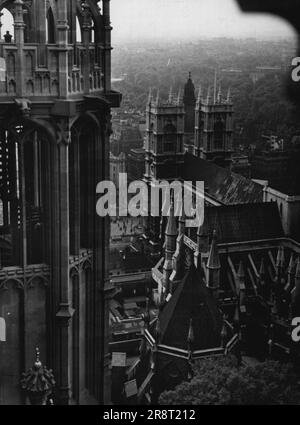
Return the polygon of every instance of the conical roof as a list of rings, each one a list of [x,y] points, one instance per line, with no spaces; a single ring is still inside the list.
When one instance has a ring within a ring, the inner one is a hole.
[[[167,345],[182,349],[187,349],[187,343],[190,333],[191,320],[193,324],[193,349],[196,350],[214,348],[220,346],[220,338],[222,327],[222,317],[218,308],[215,300],[210,293],[209,289],[206,287],[200,274],[192,264],[184,279],[178,285],[170,301],[166,304],[159,317],[161,326],[161,343]]]

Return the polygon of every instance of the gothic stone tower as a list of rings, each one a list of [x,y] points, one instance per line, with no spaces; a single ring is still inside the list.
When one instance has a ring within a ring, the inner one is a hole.
[[[209,88],[206,99],[202,97],[200,89],[196,106],[195,133],[195,142],[194,155],[215,163],[223,167],[229,167],[231,163],[233,130],[233,106],[229,90],[227,97],[223,98],[220,88],[218,95],[215,94],[212,96]]]
[[[185,149],[188,151],[193,148],[194,133],[195,125],[195,110],[196,104],[195,87],[192,80],[191,73],[189,73],[189,77],[185,85],[184,90],[183,102],[184,104],[185,115],[184,132],[185,132],[184,139]]]
[[[19,390],[20,374],[32,365],[35,347],[40,346],[42,362],[54,371],[56,382],[56,402],[60,404],[96,402],[101,403],[104,399],[104,370],[108,360],[106,349],[109,288],[105,266],[109,234],[107,222],[96,216],[96,184],[109,176],[108,146],[111,124],[110,107],[119,106],[120,95],[111,90],[111,33],[109,0],[98,1],[56,0],[0,0],[0,7],[10,11],[14,20],[13,40],[0,40],[1,69],[0,112],[0,189],[1,209],[0,242],[1,261],[0,270],[0,315],[6,322],[6,342],[0,343],[0,404],[21,404],[25,402]]]
[[[150,93],[146,111],[147,119],[147,132],[145,145],[146,155],[146,168],[145,179],[150,188],[154,181],[173,181],[180,178],[181,171],[184,160],[184,150],[183,146],[184,130],[184,108],[180,94],[176,97],[170,92],[168,100],[165,101],[159,98],[159,92],[155,100]],[[157,251],[160,241],[160,217],[150,217],[148,225],[148,236],[153,249]]]

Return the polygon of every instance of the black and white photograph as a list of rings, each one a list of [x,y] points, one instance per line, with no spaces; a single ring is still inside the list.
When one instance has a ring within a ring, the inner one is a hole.
[[[44,406],[50,411],[59,406],[89,406],[104,406],[97,413],[98,420],[121,420],[132,423],[142,420],[199,420],[203,406],[300,406],[300,0],[0,0],[0,406]]]

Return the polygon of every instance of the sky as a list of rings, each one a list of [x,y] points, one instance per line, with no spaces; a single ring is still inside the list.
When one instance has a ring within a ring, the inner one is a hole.
[[[295,32],[293,28],[282,19],[273,16],[241,13],[235,0],[111,0],[111,20],[114,28],[113,35],[113,43],[128,41],[155,40],[181,40],[224,36],[241,38],[245,37],[266,38],[293,36]],[[2,35],[7,30],[13,31],[12,27],[13,21],[11,16],[6,13],[2,20]]]
[[[143,39],[154,40],[160,39],[167,40],[187,39],[206,37],[218,37],[222,36],[243,38],[244,37],[267,38],[293,36],[295,33],[293,28],[282,19],[267,14],[246,14],[241,12],[234,0],[111,0],[111,17],[113,28],[113,41],[139,40]]]

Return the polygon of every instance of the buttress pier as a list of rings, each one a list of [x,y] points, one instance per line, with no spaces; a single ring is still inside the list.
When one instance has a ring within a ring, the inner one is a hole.
[[[108,301],[111,294],[106,267],[109,236],[109,223],[96,215],[96,185],[102,180],[107,180],[109,175],[109,137],[111,133],[111,108],[120,106],[121,95],[111,90],[111,44],[110,1],[44,0],[0,0],[0,13],[12,15],[14,32],[4,35],[0,42],[0,317],[5,320],[6,334],[5,341],[0,342],[0,404],[24,404],[25,397],[20,390],[20,375],[34,364],[35,346],[40,348],[41,361],[53,370],[56,382],[55,403],[60,404],[102,403],[106,401],[105,382],[108,369]]]

